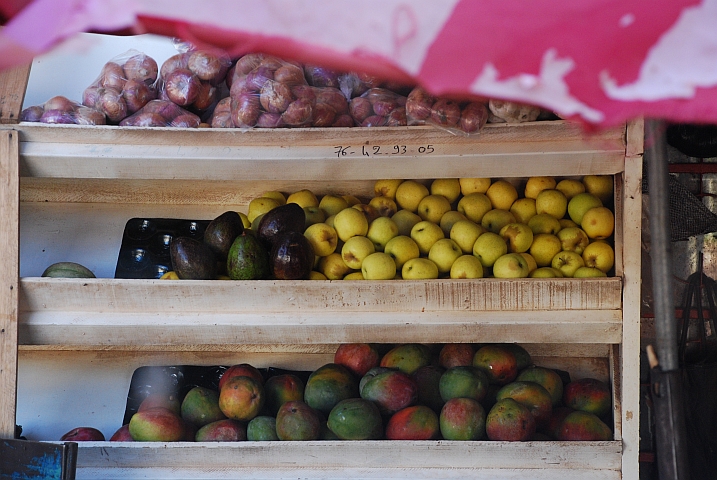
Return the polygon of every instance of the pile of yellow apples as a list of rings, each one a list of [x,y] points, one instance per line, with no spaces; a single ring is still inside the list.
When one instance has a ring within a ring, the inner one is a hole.
[[[366,203],[351,195],[323,195],[320,199],[310,190],[300,190],[285,197],[281,192],[268,192],[250,202],[245,220],[249,225],[257,225],[263,214],[276,206],[289,202],[298,203],[306,212],[306,228],[304,234],[313,247],[316,259],[310,279],[346,280],[514,278],[604,277],[613,270],[615,257],[612,240],[615,224],[614,214],[610,207],[613,203],[613,177],[609,175],[587,175],[580,179],[537,176],[519,180],[480,178],[443,178],[427,181],[392,179],[376,180],[373,197]]]

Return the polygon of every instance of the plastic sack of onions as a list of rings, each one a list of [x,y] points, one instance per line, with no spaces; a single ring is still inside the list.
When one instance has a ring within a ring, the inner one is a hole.
[[[349,103],[349,114],[353,119],[356,126],[366,127],[387,126],[407,126],[406,107],[406,97],[392,91],[381,88],[371,88],[358,97],[352,98]]]
[[[113,58],[104,64],[98,76],[93,83],[84,90],[82,104],[86,106],[102,111],[106,116],[108,123],[117,124],[123,119],[139,110],[148,102],[157,97],[158,64],[153,58],[136,50],[132,49]]]
[[[478,133],[488,121],[489,113],[484,101],[459,101],[447,98],[433,96],[421,87],[415,87],[408,95],[406,105],[406,113],[409,125],[431,125],[455,134],[469,135]]]
[[[125,127],[125,126],[140,127],[164,127],[187,128],[198,128],[201,122],[199,116],[180,107],[172,102],[167,100],[156,99],[150,101],[138,111],[122,120],[119,125]]]
[[[20,122],[37,122],[51,124],[103,125],[106,124],[105,114],[97,109],[85,106],[66,97],[62,96],[54,96],[41,105],[36,105],[25,108],[20,115]]]

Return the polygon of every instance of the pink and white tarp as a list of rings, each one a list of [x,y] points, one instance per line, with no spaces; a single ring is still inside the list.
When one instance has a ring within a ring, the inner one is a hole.
[[[677,122],[717,123],[717,0],[583,0],[572,2],[559,0],[187,0],[0,0],[0,14],[9,19],[0,33],[0,69],[25,63],[79,32],[153,33],[180,38],[204,47],[217,46],[236,56],[252,51],[261,51],[343,70],[364,71],[395,80],[412,80],[435,94],[472,95],[533,103],[597,128],[612,126],[642,115]]]

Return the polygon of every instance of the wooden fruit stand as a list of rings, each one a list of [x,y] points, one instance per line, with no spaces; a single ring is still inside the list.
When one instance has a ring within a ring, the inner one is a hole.
[[[512,125],[490,124],[476,137],[455,136],[430,127],[242,130],[87,127],[22,123],[0,126],[0,202],[2,294],[0,301],[1,352],[0,437],[11,437],[18,412],[31,406],[41,391],[60,399],[71,397],[82,403],[83,396],[122,391],[133,370],[144,365],[251,363],[259,367],[315,368],[331,361],[337,345],[343,342],[377,342],[382,343],[519,342],[539,364],[611,381],[614,402],[614,440],[605,442],[361,441],[198,443],[157,444],[153,443],[84,442],[79,445],[77,478],[315,478],[633,479],[638,477],[640,245],[643,122],[590,135],[563,120]],[[349,193],[370,198],[376,178],[526,177],[538,175],[577,177],[589,174],[615,175],[616,275],[610,278],[566,279],[383,281],[193,281],[125,280],[112,278],[124,223],[131,217],[212,218],[229,209],[245,211],[250,200],[267,190],[292,191],[307,187],[317,194]],[[98,273],[98,279],[52,279],[39,277],[45,266],[73,255]],[[16,388],[16,381],[36,374],[69,379],[70,385]],[[104,423],[119,426],[123,410]],[[55,404],[57,415],[75,405]],[[26,416],[21,423],[30,432],[34,421]],[[105,408],[117,400],[103,399]]]

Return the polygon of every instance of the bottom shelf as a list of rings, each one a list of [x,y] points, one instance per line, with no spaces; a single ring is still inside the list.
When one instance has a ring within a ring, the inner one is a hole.
[[[597,442],[502,442],[408,441],[313,441],[309,442],[260,442],[194,443],[161,443],[79,442],[76,479],[190,479],[204,478],[283,479],[310,478],[315,479],[360,478],[371,479],[394,478],[429,479],[441,478],[565,480],[621,480],[621,454],[623,446],[621,441]]]

